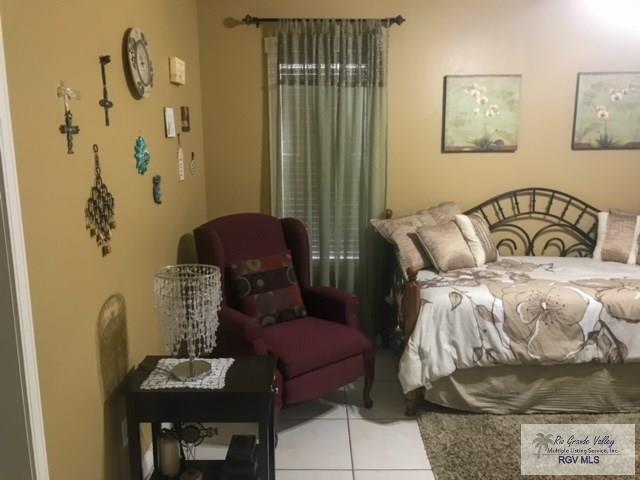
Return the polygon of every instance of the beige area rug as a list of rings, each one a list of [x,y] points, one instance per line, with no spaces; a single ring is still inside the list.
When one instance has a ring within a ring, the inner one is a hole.
[[[436,480],[494,480],[528,479],[533,480],[557,480],[568,479],[585,480],[596,479],[617,480],[640,478],[640,414],[543,414],[521,415],[499,415],[458,412],[433,405],[429,405],[418,414],[418,423],[428,457]],[[520,425],[524,423],[613,423],[636,424],[636,476],[520,476]]]

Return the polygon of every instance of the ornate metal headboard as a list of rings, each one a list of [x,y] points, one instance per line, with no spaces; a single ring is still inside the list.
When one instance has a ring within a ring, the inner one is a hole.
[[[591,256],[595,245],[597,228],[597,209],[589,204],[563,192],[545,188],[525,188],[507,192],[492,198],[472,208],[465,213],[480,213],[488,223],[495,237],[498,248],[502,254],[518,255]]]

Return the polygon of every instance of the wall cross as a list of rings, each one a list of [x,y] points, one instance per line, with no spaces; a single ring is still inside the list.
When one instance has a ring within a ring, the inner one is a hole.
[[[80,130],[79,126],[73,124],[73,115],[70,109],[70,100],[80,100],[80,94],[78,91],[66,86],[62,81],[57,89],[57,96],[63,99],[65,110],[65,122],[58,127],[61,134],[66,134],[67,146],[67,154],[74,154],[73,145],[73,135],[79,134]]]

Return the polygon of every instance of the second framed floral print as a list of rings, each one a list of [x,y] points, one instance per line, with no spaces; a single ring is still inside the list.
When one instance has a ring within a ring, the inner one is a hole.
[[[640,73],[625,72],[621,73],[579,73],[577,82],[572,145],[573,150],[607,150],[640,149]]]
[[[451,75],[444,78],[444,93],[442,147],[442,153],[467,152],[512,152],[517,151],[520,107],[521,75]]]

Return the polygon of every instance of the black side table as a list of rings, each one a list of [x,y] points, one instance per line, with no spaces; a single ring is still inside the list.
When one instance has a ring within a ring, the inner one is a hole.
[[[141,385],[163,356],[149,356],[127,377],[127,416],[131,480],[142,480],[140,436],[139,423],[151,423],[153,432],[154,471],[151,480],[163,479],[159,469],[157,436],[162,422],[181,423],[193,422],[206,423],[257,423],[259,427],[258,444],[259,480],[275,480],[275,457],[274,404],[273,393],[276,358],[261,356],[238,357],[228,371],[224,388],[217,390],[183,389],[141,390]],[[223,461],[197,461],[190,463],[204,474],[204,480],[217,480]]]

